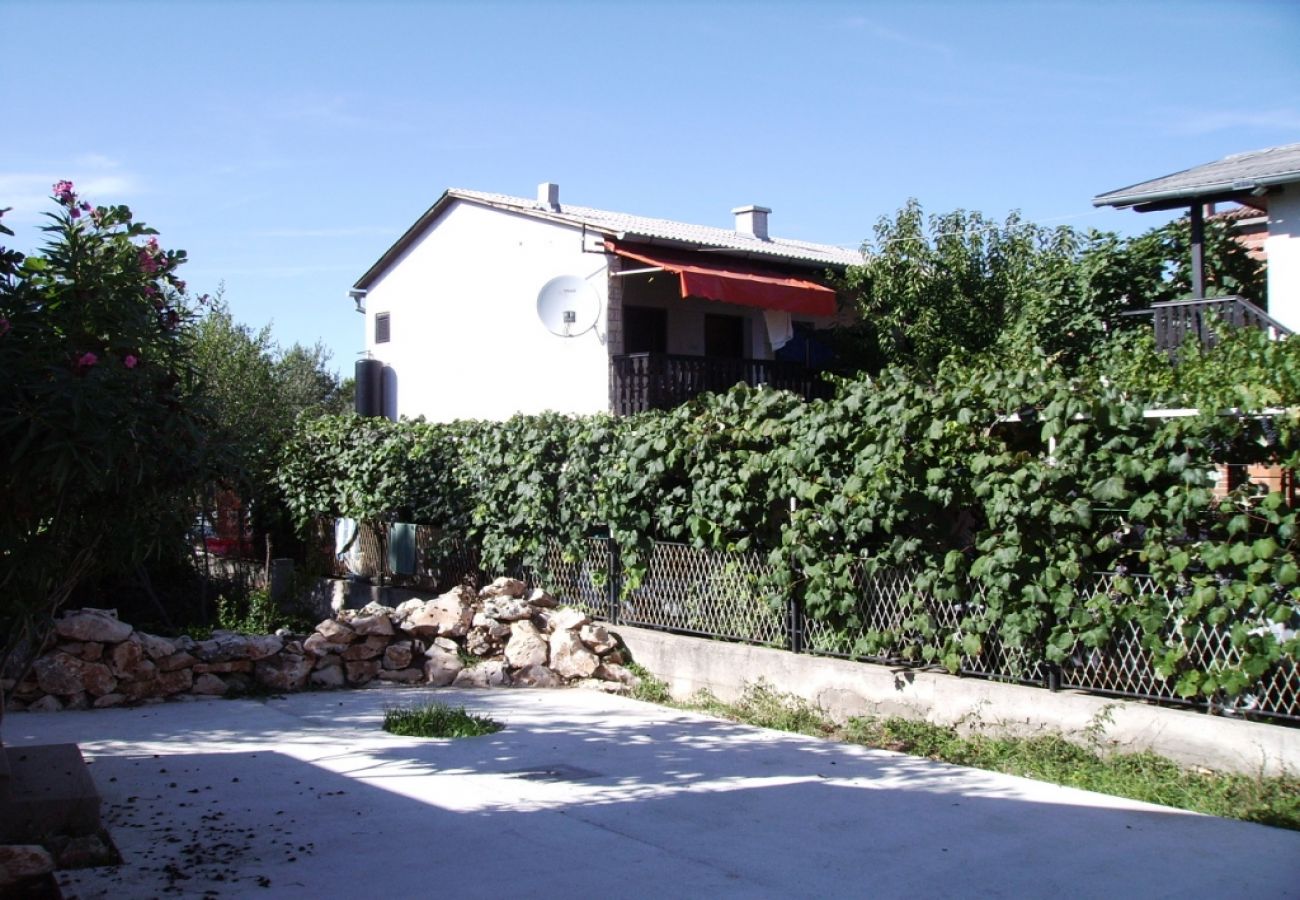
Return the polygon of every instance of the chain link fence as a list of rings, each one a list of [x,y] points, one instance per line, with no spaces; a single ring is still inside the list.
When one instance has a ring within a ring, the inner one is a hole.
[[[903,569],[870,569],[862,564],[855,575],[855,604],[849,619],[860,624],[847,630],[806,614],[792,602],[773,602],[762,589],[774,570],[761,553],[699,550],[682,544],[655,543],[647,565],[646,575],[635,589],[624,591],[617,549],[609,539],[588,539],[580,554],[567,552],[557,542],[547,547],[542,566],[507,573],[484,573],[475,549],[428,531],[417,538],[417,545],[436,565],[425,565],[416,577],[392,577],[394,583],[441,592],[461,583],[481,584],[498,574],[508,574],[523,579],[530,587],[543,587],[563,602],[615,625],[627,625],[901,667],[923,667],[919,652],[924,637],[906,624],[920,613],[930,617],[940,632],[961,639],[962,620],[976,619],[982,608],[982,589],[977,585],[964,603],[923,598],[919,609],[910,599],[917,572]],[[1178,696],[1172,679],[1160,678],[1142,631],[1134,622],[1118,624],[1106,645],[1093,649],[1079,646],[1059,664],[1048,663],[1038,648],[1008,645],[995,632],[980,635],[979,654],[962,656],[961,675],[1052,688],[1068,689],[1300,724],[1300,668],[1294,659],[1283,657],[1237,698],[1192,701]],[[1232,666],[1240,661],[1230,636],[1235,625],[1244,624],[1250,630],[1274,628],[1269,622],[1198,624],[1189,629],[1172,616],[1163,640],[1166,647],[1185,649],[1187,660],[1195,666]],[[1125,575],[1135,592],[1153,604],[1177,610],[1177,598],[1148,575]],[[1112,593],[1118,575],[1098,572],[1078,592],[1081,605],[1095,595]]]

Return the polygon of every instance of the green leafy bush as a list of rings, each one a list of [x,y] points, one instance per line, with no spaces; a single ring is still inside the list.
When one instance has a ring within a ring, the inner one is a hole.
[[[176,275],[186,253],[160,247],[154,230],[134,220],[127,206],[90,206],[64,180],[53,187],[57,212],[47,214],[46,242],[32,257],[0,248],[0,442],[5,462],[0,480],[0,578],[0,659],[48,626],[53,614],[79,584],[97,573],[131,572],[167,547],[180,547],[193,520],[192,500],[206,480],[210,462],[204,409],[190,401],[193,371],[182,280]]]
[[[344,514],[373,519],[413,516],[478,545],[491,568],[527,565],[545,573],[547,543],[558,541],[569,560],[580,558],[586,537],[605,528],[621,556],[625,595],[640,586],[655,541],[765,554],[769,567],[759,580],[711,585],[712,593],[741,592],[778,611],[793,597],[821,627],[820,636],[862,635],[854,651],[958,668],[996,648],[1005,657],[1061,663],[1082,650],[1105,650],[1134,626],[1159,673],[1187,697],[1242,696],[1271,668],[1294,658],[1300,645],[1300,549],[1295,508],[1246,486],[1224,497],[1215,494],[1212,476],[1218,463],[1270,462],[1295,468],[1300,457],[1300,340],[1272,341],[1247,332],[1228,335],[1214,350],[1188,352],[1176,369],[1146,341],[1130,337],[1077,376],[948,362],[924,380],[897,369],[839,382],[834,399],[805,402],[788,393],[740,386],[722,395],[703,395],[674,410],[626,417],[519,416],[500,424],[320,420],[303,424],[280,475],[299,518]],[[860,612],[863,582],[900,571],[912,575],[901,596],[905,613],[889,626],[867,631]],[[1232,653],[1210,653],[1201,633],[1223,630]],[[1132,573],[1149,572],[1165,590],[1154,595],[1137,590]],[[1151,418],[1148,409],[1198,407],[1201,414]],[[1230,406],[1273,410],[1266,415],[1219,415]],[[1097,571],[1118,573],[1108,590],[1095,590]]]

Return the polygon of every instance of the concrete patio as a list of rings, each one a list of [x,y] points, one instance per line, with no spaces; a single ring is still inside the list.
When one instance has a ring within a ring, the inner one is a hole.
[[[1300,833],[1215,818],[893,754],[767,731],[585,690],[455,690],[388,687],[251,700],[208,700],[99,711],[8,715],[3,725],[6,745],[78,742],[104,800],[104,818],[125,860],[121,866],[60,873],[67,897],[501,897],[1229,897],[1300,897]],[[379,729],[384,707],[436,699],[499,718],[508,727],[493,736],[450,741],[397,738]]]

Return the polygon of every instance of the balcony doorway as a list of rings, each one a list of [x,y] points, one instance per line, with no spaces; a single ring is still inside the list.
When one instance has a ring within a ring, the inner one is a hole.
[[[704,315],[704,354],[706,358],[721,359],[743,359],[747,356],[744,351],[744,319],[739,316],[709,313]]]
[[[668,333],[668,314],[666,309],[660,308],[627,305],[623,307],[624,353],[667,353]]]

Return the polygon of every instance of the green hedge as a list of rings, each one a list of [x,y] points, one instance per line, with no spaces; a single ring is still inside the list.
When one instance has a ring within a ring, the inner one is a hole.
[[[896,372],[841,382],[832,400],[807,402],[782,392],[740,386],[723,395],[704,395],[674,411],[625,417],[518,416],[505,422],[401,423],[349,417],[304,422],[280,472],[286,500],[302,524],[320,515],[420,521],[480,545],[487,567],[544,566],[543,547],[555,539],[576,559],[587,536],[607,531],[622,555],[627,591],[639,584],[653,541],[680,541],[702,548],[752,550],[767,554],[774,573],[761,587],[775,603],[796,595],[810,615],[834,627],[860,631],[854,581],[862,566],[919,570],[910,619],[899,624],[923,658],[957,669],[961,654],[977,655],[995,631],[1001,644],[1060,661],[1077,647],[1104,648],[1117,627],[1138,623],[1159,669],[1186,696],[1239,693],[1284,656],[1295,657],[1300,616],[1295,509],[1245,488],[1216,500],[1211,477],[1218,462],[1300,464],[1300,341],[1269,342],[1244,333],[1204,356],[1190,351],[1177,371],[1146,347],[1119,347],[1102,372],[1068,381],[1044,375],[950,366],[926,384]],[[1173,603],[1137,596],[1123,576],[1108,596],[1078,590],[1090,572],[1149,571],[1172,590]],[[1230,627],[1235,664],[1204,663],[1182,639],[1205,626]],[[1202,406],[1208,411],[1244,404],[1286,408],[1266,416],[1196,415],[1156,419],[1143,414],[1153,406]],[[936,624],[926,598],[964,604],[958,630]],[[896,633],[868,633],[863,651],[891,644]],[[965,604],[976,589],[982,602]]]

